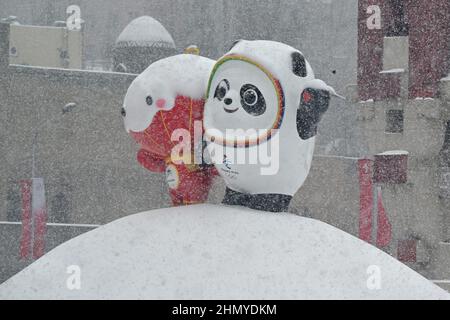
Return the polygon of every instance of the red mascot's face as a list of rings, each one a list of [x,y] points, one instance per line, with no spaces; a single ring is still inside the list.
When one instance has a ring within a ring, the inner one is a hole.
[[[163,156],[167,155],[170,139],[164,131],[164,127],[162,113],[170,117],[170,113],[175,109],[175,97],[171,94],[162,81],[150,77],[144,73],[135,79],[128,90],[126,95],[122,112],[126,129],[138,144],[144,149],[158,155]]]

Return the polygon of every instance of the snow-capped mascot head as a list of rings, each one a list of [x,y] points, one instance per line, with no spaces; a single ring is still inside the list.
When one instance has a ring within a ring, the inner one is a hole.
[[[182,54],[157,61],[150,66],[133,81],[127,92],[124,102],[122,113],[126,130],[148,151],[164,156],[169,156],[172,146],[170,135],[177,129],[185,129],[189,130],[194,128],[193,122],[197,120],[201,121],[203,117],[204,98],[209,76],[214,65],[215,61],[199,56],[187,54]]]
[[[243,204],[253,208],[274,211],[285,211],[290,200],[304,182],[310,170],[318,124],[329,105],[330,93],[334,94],[334,90],[322,81],[315,79],[313,70],[301,52],[287,45],[271,41],[249,41],[241,40],[236,43],[231,50],[216,63],[209,80],[204,123],[207,138],[212,144],[225,146],[225,154],[222,161],[214,160],[219,172],[225,179],[228,189],[224,204]],[[236,154],[233,149],[253,149],[273,143],[278,143],[278,154],[278,166],[274,172],[266,175],[261,170],[262,164],[239,163],[234,159],[230,159],[229,154]]]
[[[134,80],[127,92],[122,110],[126,129],[140,146],[137,159],[142,166],[153,172],[166,173],[167,181],[173,204],[178,205],[201,203],[206,201],[215,171],[210,167],[199,165],[193,158],[194,152],[203,148],[203,140],[195,138],[203,133],[201,123],[203,117],[205,98],[205,94],[209,76],[216,61],[190,54],[175,56],[158,61],[153,64]],[[182,155],[174,151],[179,144],[188,144],[188,148],[182,150]],[[180,138],[178,131],[183,133],[180,143],[174,142]],[[190,134],[190,141],[185,141],[186,133]],[[177,156],[175,160],[173,154]]]

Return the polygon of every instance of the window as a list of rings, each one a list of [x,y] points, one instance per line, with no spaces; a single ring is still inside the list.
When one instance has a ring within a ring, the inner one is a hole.
[[[386,133],[395,133],[393,134],[403,133],[404,129],[404,111],[402,110],[388,110],[386,116]]]
[[[387,37],[404,36],[408,36],[409,30],[407,15],[405,6],[403,0],[390,0],[389,5],[391,12],[391,16],[392,18],[391,23],[387,31]]]

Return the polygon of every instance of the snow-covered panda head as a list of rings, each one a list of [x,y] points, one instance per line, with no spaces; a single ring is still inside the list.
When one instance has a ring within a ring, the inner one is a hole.
[[[278,42],[268,41],[247,41],[241,40],[235,44],[231,50],[217,62],[210,78],[205,109],[205,128],[208,134],[212,128],[219,131],[224,135],[228,129],[245,129],[266,130],[267,134],[257,138],[244,135],[232,137],[227,136],[222,143],[232,145],[237,141],[240,145],[248,146],[263,142],[270,138],[270,129],[280,129],[286,119],[286,114],[298,109],[302,92],[314,78],[313,70],[301,52],[287,45]]]
[[[228,129],[244,129],[267,130],[267,135],[259,136],[257,140],[252,137],[247,136],[233,137],[239,142],[250,145],[270,139],[270,129],[280,129],[285,119],[288,95],[290,89],[299,92],[302,86],[300,82],[315,78],[313,72],[301,53],[293,48],[277,42],[269,41],[247,41],[241,40],[234,45],[230,52],[217,62],[210,78],[205,113],[205,127],[208,135],[209,129],[217,129],[224,135]],[[226,144],[234,144],[234,141],[222,141]]]
[[[177,96],[183,96],[195,99],[203,99],[209,75],[213,66],[215,61],[203,57],[186,54],[182,54],[157,61],[150,66],[132,82],[127,92],[121,113],[124,118],[125,129],[129,132],[143,132],[150,126],[156,114],[161,111],[170,112],[175,106]]]

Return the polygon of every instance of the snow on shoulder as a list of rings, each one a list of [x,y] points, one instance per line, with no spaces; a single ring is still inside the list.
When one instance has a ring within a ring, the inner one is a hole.
[[[156,80],[160,82],[164,81],[165,85],[170,87],[169,90],[174,98],[178,95],[190,97],[196,99],[203,99],[206,93],[209,76],[214,66],[215,61],[205,57],[189,54],[180,54],[157,61],[151,65],[140,75],[136,78],[135,82],[142,82],[142,85],[150,84],[152,81]]]
[[[126,217],[76,238],[60,246],[0,286],[0,299],[449,299],[449,294],[407,267],[381,251],[333,227],[321,222],[288,214],[276,214],[254,211],[247,209],[208,205],[193,206],[158,210]],[[73,270],[79,270],[79,289],[72,278],[76,276]]]
[[[153,18],[148,16],[142,16],[130,22],[125,28],[116,40],[116,46],[121,47],[126,46],[161,47],[176,48],[175,43],[172,37],[165,27],[160,22]]]
[[[154,117],[160,110],[152,103],[160,100],[164,101],[166,107],[165,112],[174,108],[177,96],[182,96],[191,98],[195,100],[200,100],[204,98],[210,73],[216,61],[203,57],[190,54],[182,54],[159,60],[152,64],[141,74],[133,81],[128,90],[124,102],[124,108],[126,112],[125,125],[127,131],[143,132],[150,125]],[[148,97],[152,98],[151,108],[146,101]]]
[[[243,55],[262,65],[270,71],[278,80],[283,81],[295,80],[297,77],[292,72],[292,53],[297,52],[302,53],[296,49],[286,44],[274,41],[264,40],[246,41],[248,40],[239,40],[230,51],[227,55]],[[314,79],[314,73],[312,68],[308,61],[305,61],[307,70],[307,79]]]
[[[239,40],[233,47],[227,55],[232,55],[245,56],[264,66],[266,68],[281,82],[290,81],[296,82],[298,80],[296,75],[292,74],[292,54],[296,52],[300,53],[303,57],[303,53],[292,47],[286,44],[274,41],[264,40],[249,41],[245,40]],[[307,60],[305,60],[307,75],[307,87],[322,90],[328,91],[333,95],[342,99],[346,99],[344,97],[336,93],[335,89],[328,85],[323,81],[319,79],[315,79],[315,75],[311,66]]]

